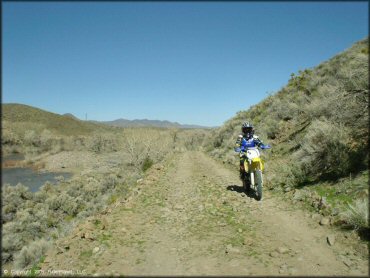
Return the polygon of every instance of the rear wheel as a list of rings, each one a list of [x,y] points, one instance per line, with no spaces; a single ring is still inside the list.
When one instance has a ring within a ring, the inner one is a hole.
[[[257,195],[257,200],[261,200],[262,198],[262,189],[263,185],[262,172],[261,170],[257,170],[255,173],[257,192],[256,191]]]

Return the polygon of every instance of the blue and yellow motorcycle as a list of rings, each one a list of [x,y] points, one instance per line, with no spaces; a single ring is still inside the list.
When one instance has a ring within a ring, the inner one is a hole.
[[[236,152],[239,152],[240,157],[244,162],[244,172],[242,176],[243,186],[244,191],[248,192],[252,189],[255,192],[257,201],[262,199],[263,177],[262,173],[264,169],[264,164],[260,152],[257,146],[251,145],[243,138],[241,143],[241,147],[235,149]],[[262,149],[269,149],[272,147],[269,145],[261,145],[259,148]]]

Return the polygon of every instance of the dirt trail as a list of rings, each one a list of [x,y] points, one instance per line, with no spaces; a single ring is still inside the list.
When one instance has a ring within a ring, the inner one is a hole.
[[[241,186],[237,173],[227,169],[201,152],[185,152],[167,162],[165,166],[152,168],[146,179],[139,184],[139,188],[130,200],[120,203],[106,213],[92,219],[81,225],[68,237],[57,241],[58,247],[49,252],[42,267],[42,271],[53,270],[73,270],[73,274],[118,275],[300,275],[368,275],[368,261],[354,252],[346,245],[345,238],[326,226],[321,226],[302,212],[278,201],[266,192],[262,201],[257,201],[241,192]],[[335,234],[337,240],[333,246],[328,246],[327,239],[328,234]]]

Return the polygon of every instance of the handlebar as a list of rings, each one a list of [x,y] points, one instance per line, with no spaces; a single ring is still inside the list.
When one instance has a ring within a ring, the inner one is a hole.
[[[243,145],[242,147],[238,147],[234,148],[234,151],[237,152],[246,151],[246,149]],[[262,145],[262,146],[258,148],[262,149],[271,149],[271,146],[269,145]]]
[[[264,149],[271,149],[271,146],[269,145],[263,145],[259,148]]]

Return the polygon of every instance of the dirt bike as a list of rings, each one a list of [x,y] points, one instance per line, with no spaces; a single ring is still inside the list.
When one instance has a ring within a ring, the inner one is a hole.
[[[240,158],[244,160],[243,171],[241,176],[243,183],[243,188],[245,192],[249,192],[252,189],[256,194],[256,200],[262,200],[263,176],[264,164],[257,146],[253,146],[249,147],[245,139],[243,137],[242,143],[240,148],[236,148],[235,151],[240,153]],[[261,145],[259,149],[269,149],[272,147],[268,145]]]

